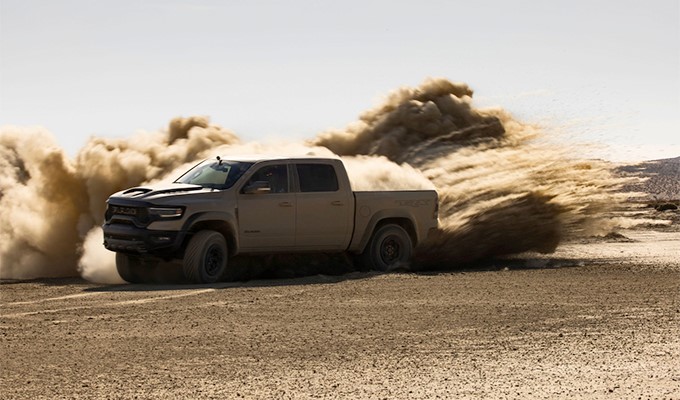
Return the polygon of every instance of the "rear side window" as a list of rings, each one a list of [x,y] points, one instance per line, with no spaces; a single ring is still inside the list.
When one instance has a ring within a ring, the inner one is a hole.
[[[334,169],[332,165],[324,164],[297,164],[296,166],[299,179],[300,187],[301,192],[333,192],[339,189],[337,177]]]

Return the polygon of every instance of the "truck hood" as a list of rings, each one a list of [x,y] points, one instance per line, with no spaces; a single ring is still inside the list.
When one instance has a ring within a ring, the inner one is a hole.
[[[118,192],[111,196],[119,198],[128,199],[149,200],[161,197],[173,196],[180,195],[184,193],[193,192],[197,193],[203,191],[212,193],[213,189],[203,187],[199,185],[176,183],[163,183],[154,185],[140,186],[131,188]]]

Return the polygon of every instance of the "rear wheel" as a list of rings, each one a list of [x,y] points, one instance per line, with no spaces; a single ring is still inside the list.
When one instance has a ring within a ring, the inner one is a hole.
[[[224,236],[218,232],[207,230],[197,232],[192,238],[187,246],[183,262],[183,269],[185,278],[190,282],[199,283],[214,283],[221,279],[226,269],[228,256],[228,249]]]
[[[395,224],[388,224],[379,228],[373,235],[363,255],[364,262],[368,267],[376,270],[385,271],[391,270],[407,264],[412,255],[413,249],[413,245],[410,237],[406,231],[400,226]]]

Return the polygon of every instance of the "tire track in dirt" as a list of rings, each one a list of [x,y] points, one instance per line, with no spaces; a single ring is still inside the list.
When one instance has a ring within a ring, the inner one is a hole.
[[[208,289],[196,290],[187,293],[183,293],[168,295],[147,297],[138,299],[107,302],[98,302],[87,305],[30,311],[5,314],[1,314],[0,318],[15,318],[19,317],[43,314],[50,314],[62,312],[89,309],[96,308],[115,307],[149,303],[154,302],[204,294],[216,291],[218,288],[206,288]],[[85,293],[77,295],[62,296],[43,300],[44,301],[70,300],[98,294],[105,294],[111,292],[94,292],[90,293]],[[32,305],[41,303],[43,301],[32,301],[30,302],[21,302],[11,303],[8,305]]]
[[[131,306],[200,295],[217,292],[218,290],[241,287],[242,283],[221,283],[208,286],[192,285],[185,289],[175,286],[129,285],[122,285],[108,289],[27,301],[20,301],[8,303],[1,306],[7,313],[0,314],[0,318],[17,318],[29,316],[101,308]],[[99,302],[95,296],[117,294],[129,295],[137,293],[162,292],[172,291],[177,293],[178,289],[181,293],[152,296],[130,299]],[[68,302],[88,298],[89,304],[73,306],[67,306],[44,309],[35,309],[47,302]],[[268,294],[267,298],[278,298],[298,295],[309,290],[307,289],[291,291],[285,294],[273,293]],[[7,308],[25,308],[30,306],[30,311],[17,311],[13,312]],[[215,302],[207,302],[209,306]],[[293,284],[298,280],[292,280]]]

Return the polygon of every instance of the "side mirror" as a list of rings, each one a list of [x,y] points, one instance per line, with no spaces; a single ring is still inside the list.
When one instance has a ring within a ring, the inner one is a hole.
[[[243,193],[246,194],[259,194],[270,193],[271,189],[270,185],[268,181],[254,181],[249,184],[244,188]]]

